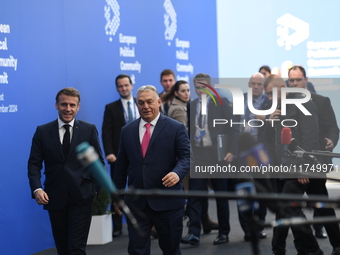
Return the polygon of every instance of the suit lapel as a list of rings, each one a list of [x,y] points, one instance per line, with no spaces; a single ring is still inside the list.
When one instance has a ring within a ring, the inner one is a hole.
[[[119,109],[118,110],[119,120],[122,124],[123,127],[126,123],[126,118],[125,120],[123,105],[120,99],[118,101],[118,105],[117,105]]]
[[[53,142],[55,145],[56,149],[62,158],[63,157],[64,157],[62,149],[62,146],[60,140],[59,131],[58,120],[57,120],[52,123],[52,127],[51,129]]]
[[[142,156],[141,143],[139,135],[139,127],[141,118],[139,118],[138,121],[134,121],[129,125],[135,125],[132,127],[133,133],[132,131],[132,136],[133,140],[131,144],[135,144],[135,148],[137,148],[138,154],[139,154],[141,158]]]
[[[76,143],[77,145],[76,141],[78,140],[81,128],[81,126],[80,122],[76,119],[75,119],[74,123],[72,136],[71,141],[70,147],[68,155],[71,153],[69,152],[75,151]]]
[[[152,146],[153,143],[161,132],[166,125],[167,124],[167,120],[166,119],[161,113],[160,116],[155,127],[154,128],[149,145],[148,146],[148,150],[150,146]]]

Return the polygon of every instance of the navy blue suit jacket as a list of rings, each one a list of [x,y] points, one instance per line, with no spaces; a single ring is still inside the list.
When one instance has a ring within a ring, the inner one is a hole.
[[[44,209],[51,210],[55,210],[62,209],[66,204],[68,195],[71,195],[74,201],[80,206],[91,204],[96,193],[99,187],[90,172],[88,168],[83,167],[78,161],[75,149],[77,145],[85,141],[94,147],[99,156],[100,160],[104,163],[98,137],[98,133],[95,125],[75,119],[69,152],[66,159],[63,153],[59,135],[58,119],[37,127],[32,142],[31,150],[28,162],[28,175],[33,199],[34,197],[33,192],[38,188],[43,188],[49,197],[49,203],[44,205]],[[41,183],[41,170],[44,162],[45,173],[45,177],[44,188]]]
[[[140,118],[128,124],[122,128],[119,150],[115,170],[114,181],[118,189],[125,189],[127,178],[128,176],[128,186],[138,189],[151,189],[176,190],[183,193],[182,181],[171,187],[165,187],[162,183],[162,178],[170,172],[175,172],[179,177],[181,181],[189,170],[190,166],[190,142],[184,125],[170,118],[160,114],[157,124],[154,128],[145,158],[142,157],[141,144],[139,136],[139,130]],[[133,204],[143,211],[147,202],[153,210],[158,211],[171,210],[180,208],[184,206],[185,202],[184,198],[172,197],[165,198],[157,197],[141,197],[136,200],[129,196],[125,198],[127,205]]]

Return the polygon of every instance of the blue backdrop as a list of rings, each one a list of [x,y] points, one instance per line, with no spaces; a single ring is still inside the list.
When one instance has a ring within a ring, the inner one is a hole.
[[[125,73],[131,75],[134,81],[135,92],[140,85],[152,84],[161,89],[159,74],[165,67],[174,70],[178,78],[190,79],[199,72],[206,72],[217,78],[216,8],[215,3],[210,1],[150,0],[141,1],[131,0],[93,0],[89,1],[75,0],[70,1],[62,0],[12,0],[0,2],[0,139],[1,143],[0,166],[2,177],[0,181],[1,202],[0,217],[0,245],[2,254],[30,254],[53,247],[54,245],[47,213],[31,199],[27,175],[27,163],[32,137],[37,125],[43,124],[57,118],[57,112],[54,105],[56,92],[65,87],[71,86],[77,88],[81,94],[81,106],[77,118],[96,124],[100,132],[105,105],[119,98],[113,81],[118,74]]]

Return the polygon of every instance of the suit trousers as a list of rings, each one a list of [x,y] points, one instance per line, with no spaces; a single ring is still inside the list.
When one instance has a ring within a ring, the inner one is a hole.
[[[199,237],[201,230],[202,198],[190,198],[187,205],[190,209],[189,210],[189,217],[190,223],[188,232],[195,235]],[[219,224],[219,235],[223,234],[228,236],[230,231],[229,212],[229,204],[228,199],[219,198],[216,199],[217,209],[217,216]],[[209,165],[213,157],[211,147],[197,147],[194,149],[195,165]],[[203,178],[196,178],[198,179],[190,178],[190,190],[197,191],[207,190],[207,184],[209,179]],[[217,178],[215,179],[210,179],[212,187],[214,191],[228,191],[228,183],[227,179],[223,178]]]
[[[182,234],[183,224],[184,207],[178,209],[163,211],[155,211],[147,204],[145,208],[140,212],[132,211],[138,223],[143,234],[143,236],[138,235],[136,231],[129,220],[127,221],[128,225],[129,238],[128,251],[128,255],[150,255],[150,250],[151,242],[150,238],[151,228],[155,226],[158,236],[159,245],[164,255],[181,255],[180,246],[180,242]]]
[[[297,226],[291,226],[292,231],[294,236],[294,244],[299,254],[305,254],[319,250],[319,246],[310,226],[311,225],[299,225]],[[279,226],[281,227],[275,227],[273,231],[272,248],[273,253],[278,254],[285,254],[286,240],[289,231],[289,227]],[[306,190],[309,184],[303,184],[299,183],[297,179],[288,179],[284,181],[282,193],[287,194],[299,195],[302,197]],[[306,217],[300,208],[286,207],[281,209],[279,213],[276,214],[276,219],[295,217],[301,217],[306,218]]]
[[[60,210],[49,210],[49,215],[57,251],[59,255],[86,255],[86,245],[91,221],[92,217],[92,203],[85,206],[78,206],[74,201],[69,194],[68,199],[66,206]]]
[[[310,182],[306,192],[307,192],[308,195],[323,195],[328,197],[328,193],[325,183],[326,185],[326,179],[310,179]],[[340,247],[340,233],[339,224],[337,223],[327,223],[329,224],[324,224],[324,226],[329,237],[330,242],[333,247],[333,248]],[[333,208],[315,208],[314,211],[318,213],[316,214],[319,216],[337,217]]]
[[[114,212],[113,214],[112,212],[112,218],[114,230],[113,228],[113,232],[122,231],[123,219],[119,214],[115,213],[115,208],[114,207],[113,202],[114,204],[114,199],[112,199],[111,211]],[[113,163],[110,163],[110,168],[111,176],[112,180],[114,180],[114,176],[115,164],[116,166],[115,162],[111,162]]]

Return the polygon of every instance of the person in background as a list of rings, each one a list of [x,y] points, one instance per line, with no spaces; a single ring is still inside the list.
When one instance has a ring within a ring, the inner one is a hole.
[[[199,97],[191,102],[191,109],[193,114],[190,115],[190,137],[194,160],[194,166],[213,165],[217,163],[217,146],[218,136],[222,135],[229,138],[225,145],[226,147],[226,153],[223,157],[223,164],[227,164],[233,161],[234,156],[238,150],[238,135],[239,131],[238,127],[221,126],[213,128],[213,119],[234,119],[229,102],[226,98],[222,98],[222,107],[216,107],[212,100],[207,100],[207,114],[202,114],[201,108],[202,100],[202,96],[206,93],[207,85],[211,86],[211,77],[207,74],[199,73],[194,78],[195,91]],[[187,236],[181,238],[181,242],[185,244],[197,245],[200,243],[201,221],[203,212],[203,203],[204,199],[196,198],[189,198],[188,205],[189,218],[190,222]],[[217,210],[217,215],[219,224],[217,237],[212,244],[217,245],[229,242],[230,223],[229,222],[229,206],[228,199],[220,198],[216,198]],[[197,191],[206,191],[209,179],[214,191],[227,191],[228,186],[227,179],[223,178],[190,178],[190,190]]]
[[[260,110],[268,110],[271,106],[271,102],[268,98],[268,96],[263,93],[264,89],[265,76],[261,73],[256,73],[251,76],[249,80],[248,85],[252,90],[252,95],[253,105],[255,109]],[[240,125],[241,129],[240,132],[249,132],[253,137],[255,141],[266,145],[265,129],[264,126],[260,127],[250,126],[247,124],[249,120],[253,120],[257,119],[265,121],[266,116],[255,115],[249,110],[248,103],[248,93],[244,93],[244,104],[245,114],[240,117],[240,122],[246,121],[244,126]],[[249,225],[248,218],[246,214],[238,211],[240,224],[245,234],[243,239],[246,241],[250,241],[251,237]],[[259,219],[261,221],[265,222],[265,219],[267,211],[266,205],[263,201],[259,201],[259,209],[253,212]],[[267,234],[263,231],[264,228],[259,229],[258,237],[261,239],[267,238]],[[266,179],[258,178],[254,180],[266,187]],[[268,66],[263,66],[262,69],[265,68],[266,70]]]
[[[284,117],[281,113],[280,104],[281,106],[281,89],[287,87],[285,82],[279,75],[271,75],[266,80],[264,84],[264,90],[270,100],[277,99],[278,107],[269,117],[270,120],[286,120],[285,125],[291,126],[292,137],[298,141],[303,149],[307,151],[318,150],[319,148],[318,136],[319,130],[318,124],[317,109],[316,105],[310,100],[302,105],[312,115],[306,115],[294,104],[289,104],[286,110]],[[304,173],[308,171],[307,166],[312,163],[309,158],[285,158],[281,138],[282,126],[278,121],[273,125],[266,125],[266,134],[268,142],[268,151],[271,155],[272,164],[276,166],[302,166]],[[319,245],[311,229],[310,225],[304,225],[300,226],[291,226],[294,237],[300,243],[294,242],[296,248],[299,254],[318,255],[324,254]],[[293,172],[289,178],[285,175],[285,179],[281,180],[283,186],[276,192],[284,194],[294,194],[302,197],[307,189],[310,181],[307,175],[295,174]],[[274,227],[272,242],[272,250],[274,255],[282,255],[286,254],[285,246],[288,227],[279,226],[281,227]],[[295,207],[287,206],[277,211],[276,215],[276,219],[295,217],[307,218],[301,208]],[[299,93],[288,93],[284,96],[288,99],[300,99],[304,97]],[[277,93],[274,93],[274,88],[277,88]],[[280,177],[272,179],[279,181]],[[297,123],[295,126],[291,123]]]
[[[118,152],[119,143],[121,130],[123,126],[129,123],[138,118],[139,118],[139,114],[135,100],[132,94],[133,89],[133,85],[130,76],[123,74],[119,74],[115,80],[116,88],[121,98],[105,106],[102,128],[102,139],[106,156],[106,158],[110,165],[112,179],[113,179],[116,159]],[[112,218],[114,226],[112,236],[114,237],[118,237],[122,235],[122,217],[116,213],[113,213]],[[114,208],[111,208],[113,212],[114,212]]]
[[[104,164],[96,127],[92,124],[76,119],[75,118],[80,106],[80,95],[77,89],[69,87],[61,90],[57,93],[55,106],[58,112],[58,118],[51,122],[37,127],[36,131],[33,137],[31,149],[28,164],[28,175],[32,196],[39,205],[43,205],[44,209],[48,211],[52,228],[52,231],[58,254],[63,255],[68,254],[73,255],[86,254],[86,246],[92,215],[92,206],[94,198],[99,190],[99,187],[90,172],[90,169],[81,165],[77,158],[75,147],[84,142],[88,142],[95,149],[99,156],[99,160]],[[43,186],[41,183],[41,172],[43,162],[45,167],[45,181]]]
[[[270,76],[271,74],[271,68],[269,66],[265,65],[263,67],[262,65],[259,69],[259,72],[266,78]]]
[[[169,105],[169,107],[167,116],[176,120],[180,122],[185,125],[186,129],[188,129],[188,123],[187,104],[190,100],[190,89],[189,85],[186,81],[180,80],[175,83],[168,93],[164,94],[165,95],[161,98],[163,102]]]
[[[337,123],[336,117],[329,98],[311,92],[311,100],[316,104],[319,128],[319,142],[320,150],[325,151],[332,151],[337,144],[339,139],[339,129]],[[308,78],[305,69],[301,66],[298,65],[291,68],[288,73],[290,86],[294,87],[307,89],[308,83]],[[340,255],[340,231],[338,223],[329,223],[324,225],[329,237],[330,242],[333,248],[333,255]],[[328,192],[326,186],[326,178],[321,179],[315,178],[311,178],[306,193],[309,195],[319,195],[328,196]],[[327,216],[336,217],[335,212],[333,208],[314,208],[314,217],[323,216]],[[324,232],[322,224],[314,224],[315,236],[319,238],[327,238],[327,234]],[[328,166],[328,170],[332,170],[330,166],[332,165],[332,157],[320,157],[322,164],[326,164]]]
[[[166,69],[161,72],[160,79],[161,85],[162,85],[164,90],[158,95],[162,98],[165,94],[169,92],[176,81],[175,74],[171,69]],[[164,115],[167,115],[169,106],[169,104],[163,102],[161,106],[162,111]]]

